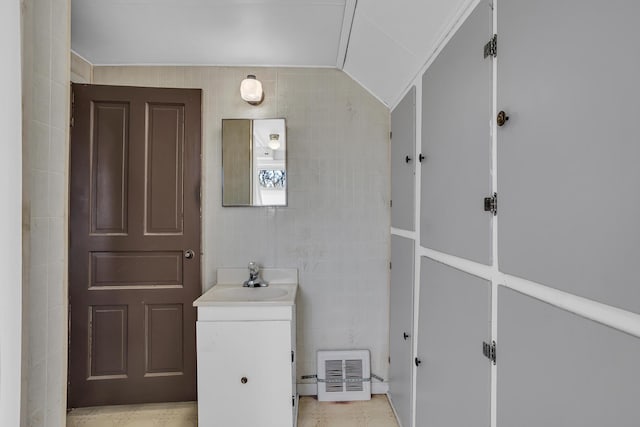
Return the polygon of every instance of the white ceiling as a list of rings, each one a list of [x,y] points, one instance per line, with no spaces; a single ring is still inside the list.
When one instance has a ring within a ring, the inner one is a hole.
[[[162,65],[176,64],[205,65],[333,67],[342,68],[351,76],[386,104],[392,105],[429,57],[438,41],[465,4],[474,0],[359,0],[353,16],[355,0],[72,0],[72,49],[94,65],[153,64]]]

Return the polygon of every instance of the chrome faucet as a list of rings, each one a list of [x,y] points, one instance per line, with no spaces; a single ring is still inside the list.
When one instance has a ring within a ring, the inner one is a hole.
[[[260,276],[260,268],[257,263],[252,261],[248,264],[249,274],[249,279],[243,283],[243,287],[249,287],[253,288],[258,287],[265,287],[269,284],[263,280]]]

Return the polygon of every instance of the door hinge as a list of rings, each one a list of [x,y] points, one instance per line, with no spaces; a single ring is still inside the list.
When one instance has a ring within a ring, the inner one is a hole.
[[[391,271],[392,267],[392,262],[389,262],[389,268]]]
[[[496,342],[494,341],[490,344],[486,342],[483,342],[483,352],[484,356],[491,360],[494,365],[496,365]]]
[[[292,396],[292,407],[295,407],[295,396]]]
[[[75,99],[75,95],[73,91],[73,89],[71,89],[70,116],[70,126],[71,128],[74,127]]]
[[[390,207],[392,207],[392,200],[390,200]]]
[[[494,193],[492,197],[490,197],[484,198],[484,211],[489,212],[491,212],[494,216],[497,215],[498,207],[498,197],[497,193]]]
[[[392,137],[392,132],[390,132],[389,134],[389,138],[391,141]]]
[[[294,352],[295,351],[291,351],[291,361],[293,364],[295,359]]]
[[[490,57],[497,57],[497,34],[494,34],[490,41],[485,44],[484,49],[484,58]]]

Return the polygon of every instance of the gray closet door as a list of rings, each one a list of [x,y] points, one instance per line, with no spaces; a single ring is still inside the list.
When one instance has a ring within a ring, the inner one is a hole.
[[[416,91],[414,85],[391,113],[391,130],[392,134],[391,143],[391,226],[400,229],[415,231],[415,166],[416,110],[415,106]]]
[[[492,59],[483,59],[483,46],[492,37],[492,11],[489,1],[482,1],[471,14],[423,76],[422,113],[422,153],[425,157],[422,163],[421,182],[421,245],[430,248],[486,264],[491,264],[491,214],[483,211],[483,199],[491,195],[491,147],[490,124],[492,113]]]
[[[422,257],[419,318],[418,357],[421,362],[417,370],[417,391],[416,402],[418,427],[488,427],[490,423],[490,380],[491,362],[482,354],[482,342],[490,340],[490,283],[484,280]]]
[[[506,288],[500,287],[498,309],[499,323],[497,361],[498,375],[497,394],[497,427],[601,427],[605,426],[626,427],[637,427],[640,423],[640,339],[631,336],[575,315]]]
[[[635,0],[587,1],[550,1],[510,0],[499,3],[498,66],[498,108],[506,111],[510,118],[504,127],[498,128],[499,226],[499,253],[501,269],[505,272],[563,290],[640,313],[640,288],[636,274],[640,251],[640,166],[640,58],[638,25],[640,2]]]
[[[390,302],[390,356],[389,393],[403,427],[411,427],[412,369],[412,349],[414,270],[414,241],[398,236],[391,236],[391,260],[392,264],[391,275]]]

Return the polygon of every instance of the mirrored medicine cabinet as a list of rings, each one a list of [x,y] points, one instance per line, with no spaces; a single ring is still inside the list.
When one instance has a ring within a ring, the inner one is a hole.
[[[222,206],[287,206],[287,157],[286,152],[287,144],[285,119],[222,119]]]

